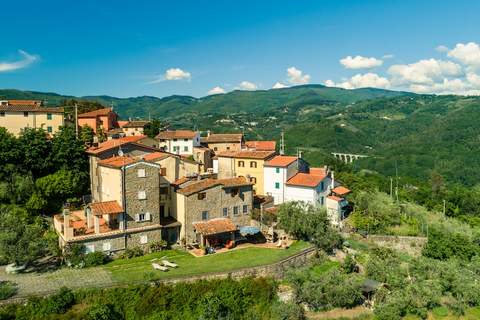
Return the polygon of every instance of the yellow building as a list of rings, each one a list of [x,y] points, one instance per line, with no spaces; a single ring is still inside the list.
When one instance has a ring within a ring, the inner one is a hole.
[[[64,112],[63,108],[52,108],[42,107],[40,101],[28,100],[4,100],[0,102],[0,127],[5,127],[8,131],[18,137],[24,128],[42,128],[50,135],[55,134],[64,124]]]
[[[254,185],[253,189],[256,194],[264,195],[264,163],[275,156],[275,151],[251,151],[246,150],[237,152],[233,151],[218,152],[214,160],[214,170],[218,175],[218,179],[222,179],[236,177],[244,177]]]

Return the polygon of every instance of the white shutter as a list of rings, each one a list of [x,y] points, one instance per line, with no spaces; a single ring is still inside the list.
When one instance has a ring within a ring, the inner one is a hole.
[[[135,221],[138,222],[139,220],[139,214],[135,214]]]
[[[145,219],[146,221],[150,221],[151,220],[151,216],[150,212],[146,212],[145,215]]]

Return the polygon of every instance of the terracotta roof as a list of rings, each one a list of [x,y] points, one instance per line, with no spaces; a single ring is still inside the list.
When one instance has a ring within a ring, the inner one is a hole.
[[[154,153],[150,153],[143,156],[143,159],[146,161],[155,161],[165,159],[171,156],[171,154],[170,153],[162,152],[152,152]]]
[[[109,140],[99,144],[98,147],[91,147],[87,149],[87,153],[94,154],[98,154],[128,143],[136,142],[146,137],[145,135],[138,135],[140,136],[135,136],[121,137],[123,138]]]
[[[95,215],[114,214],[118,214],[123,212],[123,211],[122,207],[118,204],[118,202],[114,200],[114,201],[99,202],[93,203],[90,204],[90,208],[92,209],[92,214]]]
[[[237,230],[237,228],[230,219],[226,218],[216,218],[205,221],[193,222],[192,224],[196,232],[197,232],[205,236],[211,235],[228,232],[233,232]]]
[[[317,168],[311,167],[309,168],[309,172],[311,175],[315,175],[326,176],[328,172],[327,168],[323,167],[324,168]]]
[[[327,198],[333,200],[337,202],[339,202],[343,200],[344,199],[333,195],[329,195],[331,196],[327,196]]]
[[[158,134],[155,138],[158,139],[167,139],[165,140],[174,139],[192,139],[196,136],[196,132],[189,130],[166,130],[168,131],[163,131]]]
[[[340,195],[342,196],[347,194],[351,192],[352,191],[347,188],[342,186],[338,186],[333,189],[332,188],[332,192],[338,195]]]
[[[16,105],[23,106],[29,106],[27,105],[34,106],[39,106],[43,103],[42,102],[41,100],[7,100],[9,105],[14,106],[18,106]]]
[[[171,183],[171,184],[175,186],[179,186],[184,183],[191,181],[193,179],[186,177],[182,177],[178,179]]]
[[[122,128],[132,128],[143,127],[150,122],[148,121],[139,120],[135,120],[133,121],[129,121],[125,124],[123,124]]]
[[[13,112],[26,112],[47,113],[63,113],[65,109],[58,107],[43,107],[32,105],[0,105],[0,111]]]
[[[264,166],[282,167],[286,167],[298,159],[298,157],[292,156],[288,156],[278,155],[273,158],[265,163]]]
[[[237,142],[241,142],[243,137],[243,133],[235,133],[233,134],[211,134],[207,137],[203,137],[203,142],[208,143],[216,143]]]
[[[137,161],[133,158],[126,156],[116,156],[109,158],[98,161],[99,166],[100,165],[118,168],[120,168],[123,166],[136,162]]]
[[[78,115],[78,118],[95,118],[99,116],[109,116],[107,115],[111,112],[113,112],[111,108],[102,108],[104,109],[99,109],[92,111],[84,113]]]
[[[306,173],[297,173],[297,174],[290,178],[286,183],[288,185],[296,186],[311,187],[313,188],[319,185],[321,182],[326,176],[324,175],[317,175]]]
[[[176,191],[179,193],[188,196],[216,186],[231,187],[238,187],[243,186],[252,185],[252,183],[246,181],[245,177],[237,177],[239,178],[219,179],[214,179],[210,178],[201,180],[197,182],[190,184],[187,186]]]
[[[122,134],[124,133],[122,129],[120,128],[116,128],[112,129],[108,131],[107,131],[106,135],[107,133],[107,136],[118,134]]]
[[[275,151],[262,151],[248,150],[245,150],[241,151],[229,151],[219,152],[215,155],[218,157],[239,158],[258,159],[262,159],[264,160],[270,158],[275,155]]]
[[[276,149],[276,141],[246,141],[245,144],[246,147],[250,149],[254,149],[258,151],[275,151]]]
[[[121,128],[126,124],[130,122],[131,121],[125,120],[118,120],[117,122],[119,127]]]

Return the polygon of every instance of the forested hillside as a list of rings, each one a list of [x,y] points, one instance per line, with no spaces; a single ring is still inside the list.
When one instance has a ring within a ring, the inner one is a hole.
[[[480,114],[480,98],[474,97],[421,95],[368,88],[352,90],[325,87],[320,85],[307,85],[283,89],[255,91],[235,91],[225,94],[196,98],[185,96],[155,97],[117,98],[105,96],[93,96],[78,98],[46,93],[27,92],[14,90],[0,90],[0,98],[25,98],[46,99],[49,105],[62,105],[68,99],[71,105],[72,99],[94,101],[107,106],[113,104],[122,117],[151,117],[167,121],[172,128],[190,128],[204,131],[211,130],[218,132],[233,131],[244,131],[248,139],[279,139],[281,130],[285,132],[287,151],[294,154],[299,149],[312,164],[319,165],[324,163],[331,152],[345,152],[365,154],[370,157],[355,163],[355,169],[371,169],[387,176],[406,176],[423,179],[427,178],[436,171],[448,181],[475,186],[480,180],[480,159],[479,155],[480,129],[477,124]]]

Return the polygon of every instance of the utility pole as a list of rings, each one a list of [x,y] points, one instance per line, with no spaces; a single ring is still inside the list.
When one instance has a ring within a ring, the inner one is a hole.
[[[390,177],[390,195],[393,200],[393,179],[394,178]]]
[[[74,104],[75,112],[75,124],[76,136],[77,140],[79,138],[78,125],[78,107],[77,103]]]

